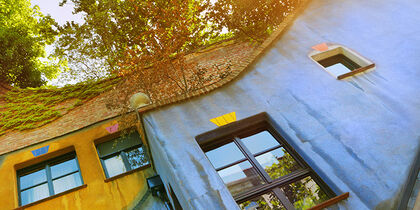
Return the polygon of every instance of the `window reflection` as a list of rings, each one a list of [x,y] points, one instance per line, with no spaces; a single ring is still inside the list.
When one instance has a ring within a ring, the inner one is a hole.
[[[27,188],[47,181],[46,173],[45,169],[44,169],[19,177],[20,187],[20,189],[25,189]]]
[[[20,205],[25,205],[48,197],[80,186],[83,184],[75,153],[71,153],[37,164],[33,170],[34,166],[18,170],[17,172],[19,183],[19,197]],[[48,173],[52,176],[47,176]]]
[[[135,131],[130,133],[100,144],[96,145],[99,157],[102,161],[103,168],[108,178],[118,175],[146,166],[150,164],[147,153],[142,144],[141,138],[138,133]]]
[[[65,191],[76,187],[82,185],[82,182],[79,174],[78,173],[74,173],[55,180],[53,180],[54,192],[56,194],[60,193]]]
[[[26,204],[34,202],[50,196],[49,195],[48,184],[46,183],[41,185],[22,191],[20,195],[21,195],[20,200],[21,198],[21,205],[26,205]]]
[[[270,177],[273,180],[281,177],[282,176],[286,175],[300,168],[299,164],[295,161],[293,157],[283,148],[279,148],[279,149],[274,150],[263,154],[256,157],[256,159],[258,162],[264,169]]]
[[[276,139],[267,131],[264,131],[242,139],[241,140],[250,151],[253,154],[264,151],[264,150],[275,147],[280,145]]]
[[[285,210],[285,208],[273,193],[267,193],[251,199],[245,202],[239,204],[240,209],[247,210]]]
[[[51,175],[53,179],[63,175],[68,174],[72,172],[74,172],[78,170],[78,167],[75,159],[72,159],[67,161],[51,166]]]
[[[326,194],[316,183],[309,175],[308,177],[285,186],[280,188],[289,200],[294,206],[298,210],[302,209],[307,209],[312,207],[329,199]]]
[[[251,165],[248,161],[243,162],[224,169],[219,171],[218,172],[222,179],[224,181],[232,195],[234,196],[246,191],[247,190],[253,188],[262,184],[263,182],[259,176],[257,172]]]
[[[148,159],[142,147],[138,147],[140,148],[136,148],[129,151],[127,151],[127,158],[130,165],[131,169],[135,169],[145,165],[149,164]]]
[[[246,158],[235,144],[234,142],[231,142],[218,148],[210,151],[206,152],[206,155],[210,161],[216,169],[234,162]]]

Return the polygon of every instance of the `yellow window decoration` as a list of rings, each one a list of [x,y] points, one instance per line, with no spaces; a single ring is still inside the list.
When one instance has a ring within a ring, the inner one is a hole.
[[[211,119],[209,120],[212,122],[218,126],[220,126],[219,127],[236,121],[236,113],[234,112],[230,112],[232,113],[225,114],[221,116]]]

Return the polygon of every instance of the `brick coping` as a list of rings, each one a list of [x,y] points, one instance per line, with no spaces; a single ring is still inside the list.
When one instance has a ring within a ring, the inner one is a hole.
[[[290,26],[297,16],[306,6],[311,0],[303,0],[298,8],[294,10],[291,14],[287,16],[279,26],[269,37],[265,39],[263,43],[255,49],[253,53],[245,60],[236,66],[232,67],[231,72],[227,77],[220,80],[210,85],[208,85],[194,91],[181,95],[161,100],[156,103],[152,104],[142,107],[137,110],[139,113],[143,113],[168,105],[184,101],[191,98],[203,95],[223,86],[233,81],[248,70],[264,53],[266,49],[272,45],[275,41],[279,39],[284,32],[287,27]]]

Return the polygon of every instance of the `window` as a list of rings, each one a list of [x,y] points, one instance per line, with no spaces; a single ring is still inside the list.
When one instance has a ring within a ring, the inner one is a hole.
[[[317,51],[313,51],[310,55],[311,58],[320,65],[329,73],[338,79],[342,79],[374,68],[375,64],[359,55],[351,50],[345,47],[337,45],[332,45],[326,46],[325,51],[321,52]]]
[[[97,145],[98,154],[105,172],[107,178],[113,177],[124,173],[136,169],[149,165],[149,161],[147,156],[142,145],[139,134],[136,132],[131,133],[112,140]]]
[[[274,128],[274,126],[266,113],[262,113],[252,117],[223,126],[195,137],[208,158],[224,182],[241,209],[306,209],[316,205],[336,195],[290,146],[285,140]]]
[[[77,159],[75,153],[73,152],[33,166],[26,168],[17,171],[18,180],[19,200],[19,205],[25,205],[51,196],[57,194],[64,192],[82,185],[83,183]]]

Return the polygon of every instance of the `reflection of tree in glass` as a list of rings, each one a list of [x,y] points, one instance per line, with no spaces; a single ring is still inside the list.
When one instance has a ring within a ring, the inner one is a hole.
[[[287,197],[296,209],[306,209],[311,207],[328,199],[327,196],[320,188],[309,176],[301,180],[282,187],[281,188]],[[300,168],[298,164],[289,153],[288,154],[283,148],[284,156],[277,158],[279,162],[273,164],[265,169],[272,179],[276,179],[280,177],[288,174]]]
[[[127,158],[130,164],[132,169],[138,168],[145,165],[149,164],[148,159],[142,147],[140,147],[135,149],[134,149],[127,152]]]
[[[248,210],[268,210],[272,209],[277,210],[286,210],[279,200],[278,201],[277,197],[272,193],[268,194],[265,194],[245,202],[244,202],[239,205],[241,209]]]

